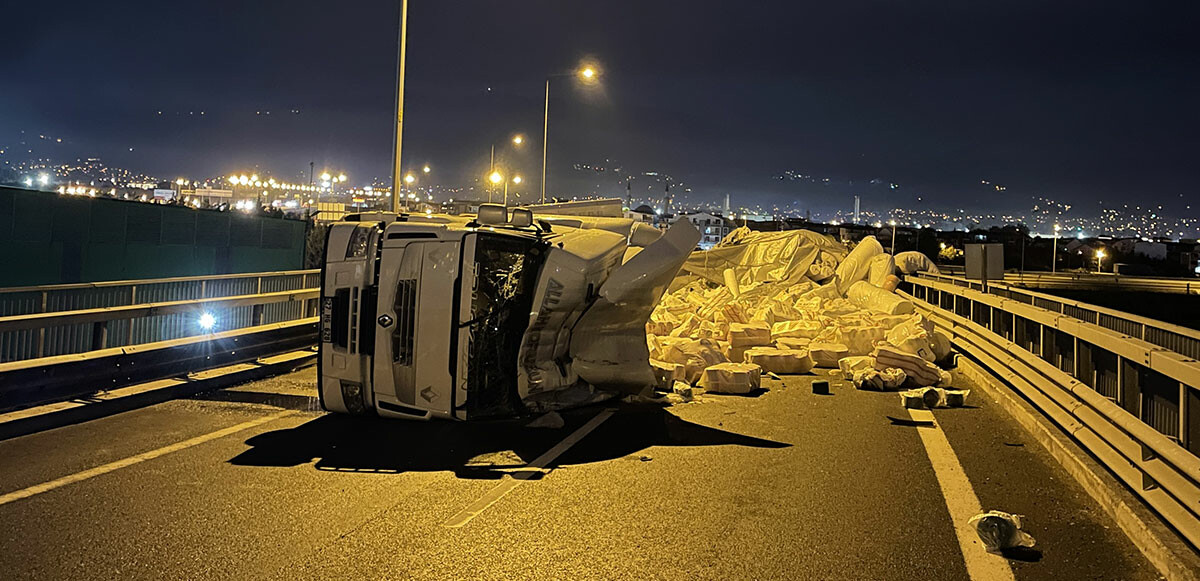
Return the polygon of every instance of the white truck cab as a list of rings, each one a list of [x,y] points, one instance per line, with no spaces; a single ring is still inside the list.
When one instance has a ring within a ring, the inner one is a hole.
[[[648,289],[653,297],[639,323],[621,323],[611,341],[634,343],[628,336],[642,333],[639,343],[621,349],[633,359],[632,374],[593,373],[604,386],[577,372],[578,356],[589,357],[588,341],[573,341],[573,331],[601,296],[605,283],[621,266],[629,246],[644,246],[660,239],[658,230],[620,218],[547,217],[536,221],[528,210],[483,205],[477,216],[353,214],[329,227],[322,275],[319,374],[320,402],[329,411],[414,419],[442,418],[463,420],[516,415],[549,408],[595,393],[596,388],[620,388],[644,382],[649,373],[644,335],[644,323],[663,290]],[[668,256],[660,257],[672,277],[695,242],[678,237]],[[584,328],[606,328],[608,322],[585,323]],[[604,355],[602,366],[623,364]],[[645,289],[649,280],[642,276],[634,285]],[[605,331],[592,331],[589,338],[600,339]],[[650,265],[653,255],[640,260]]]

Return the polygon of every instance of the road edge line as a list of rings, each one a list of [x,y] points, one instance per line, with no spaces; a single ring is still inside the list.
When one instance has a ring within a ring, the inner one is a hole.
[[[1196,553],[1104,467],[1050,423],[1047,418],[1021,397],[1010,392],[1010,388],[972,359],[960,354],[957,358],[957,370],[977,385],[1054,459],[1085,491],[1118,526],[1128,539],[1162,576],[1171,581],[1200,581],[1200,556]]]
[[[952,523],[959,546],[962,552],[969,579],[981,581],[1015,581],[1015,575],[1009,562],[1004,557],[987,552],[969,521],[974,515],[984,512],[981,503],[946,434],[942,431],[932,411],[918,409],[908,409],[910,417],[916,422],[928,422],[932,427],[918,427],[917,431],[932,467]]]
[[[51,480],[0,495],[0,506],[28,498],[72,484],[83,481],[211,441],[215,440],[298,413],[292,409],[261,417],[172,444],[90,468]]]

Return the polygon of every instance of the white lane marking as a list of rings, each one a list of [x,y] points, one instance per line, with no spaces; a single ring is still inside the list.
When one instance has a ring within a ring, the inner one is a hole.
[[[968,520],[982,511],[981,505],[944,432],[934,423],[934,428],[917,427],[917,429],[931,462],[952,520],[969,576],[973,580],[1003,581],[1014,580],[1012,569],[1004,558],[987,552]],[[918,422],[934,422],[934,416],[929,410],[909,409],[910,418]]]
[[[296,411],[288,410],[242,423],[160,448],[109,463],[9,493],[0,496],[0,505],[31,497],[54,489],[101,475],[217,439],[279,419],[286,416],[296,414]]]
[[[542,473],[544,468],[552,462],[560,455],[614,414],[616,410],[610,408],[602,411],[559,443],[541,455],[519,473],[504,476],[502,482],[476,501],[444,522],[442,526],[449,528],[460,528],[494,504],[533,475]]]

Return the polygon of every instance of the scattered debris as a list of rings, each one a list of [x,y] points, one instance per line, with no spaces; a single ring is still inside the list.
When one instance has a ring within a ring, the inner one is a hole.
[[[825,380],[817,380],[812,382],[812,393],[820,395],[830,395],[829,381]]]
[[[564,419],[557,412],[551,411],[535,419],[526,425],[527,428],[537,428],[558,429],[564,427],[565,423]]]
[[[913,409],[919,409],[924,408],[933,409],[937,407],[962,407],[966,396],[970,393],[970,390],[959,390],[929,387],[908,390],[900,394],[903,407]]]
[[[1023,516],[993,510],[973,516],[968,522],[974,526],[980,539],[989,552],[996,552],[1017,547],[1033,547],[1036,542],[1033,537],[1021,530]]]

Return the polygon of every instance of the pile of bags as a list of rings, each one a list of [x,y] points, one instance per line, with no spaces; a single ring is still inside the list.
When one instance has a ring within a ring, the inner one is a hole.
[[[648,348],[660,389],[668,392],[677,380],[717,392],[744,393],[757,389],[761,373],[802,374],[817,368],[837,369],[859,389],[888,390],[948,385],[951,376],[936,364],[950,353],[950,340],[914,309],[914,304],[895,293],[897,266],[934,268],[923,255],[891,257],[873,236],[865,238],[851,250],[827,236],[808,231],[756,232],[738,227],[712,250],[693,252],[646,325]]]

